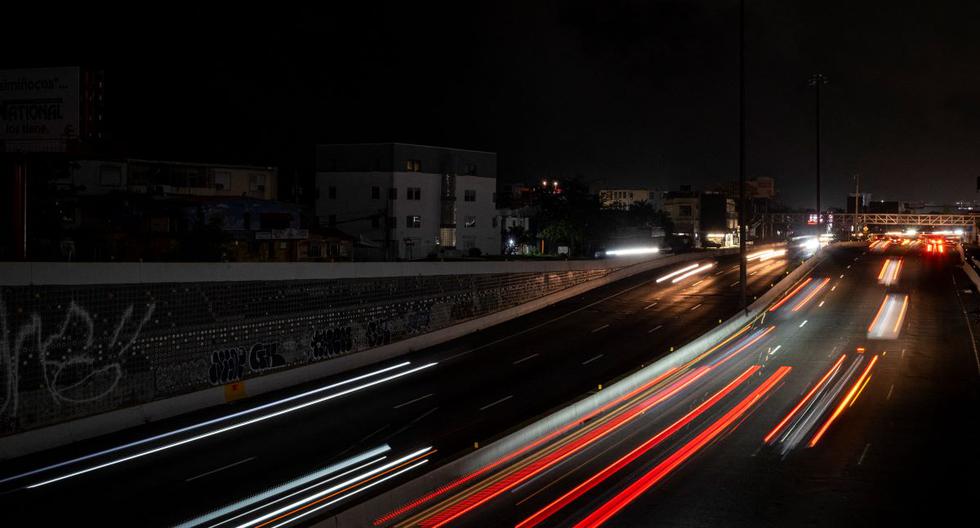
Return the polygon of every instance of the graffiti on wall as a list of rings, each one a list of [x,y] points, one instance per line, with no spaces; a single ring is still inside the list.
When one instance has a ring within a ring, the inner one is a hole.
[[[208,368],[208,379],[211,385],[221,385],[241,380],[249,373],[259,373],[286,366],[286,361],[278,352],[279,344],[260,342],[252,345],[247,350],[242,347],[231,347],[212,352],[210,364]]]
[[[351,326],[342,326],[329,328],[325,330],[314,330],[310,340],[310,357],[312,361],[333,358],[350,352],[354,348],[353,333]]]
[[[39,369],[44,388],[56,404],[89,402],[101,399],[112,393],[122,379],[126,362],[134,354],[131,350],[154,312],[155,304],[149,304],[141,316],[137,316],[135,306],[130,303],[118,317],[97,317],[74,301],[69,302],[61,321],[47,326],[39,313],[33,313],[14,332],[10,327],[5,301],[0,298],[0,357],[4,388],[4,399],[0,407],[0,415],[17,416],[22,369],[34,366]]]
[[[124,284],[107,286],[20,286],[0,288],[0,435],[230,383],[279,369],[297,367],[390,344],[506,308],[601,275],[601,270],[546,275],[538,273],[369,278],[344,280],[259,281],[243,283]]]

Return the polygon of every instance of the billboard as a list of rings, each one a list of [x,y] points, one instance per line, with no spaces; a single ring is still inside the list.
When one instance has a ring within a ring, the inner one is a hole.
[[[64,150],[68,140],[76,140],[79,135],[80,68],[75,67],[7,70],[0,71],[0,139],[8,151]]]

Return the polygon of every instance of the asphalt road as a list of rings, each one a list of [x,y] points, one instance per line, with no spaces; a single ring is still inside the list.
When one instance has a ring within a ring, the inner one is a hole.
[[[873,249],[836,249],[785,302],[726,343],[584,423],[433,497],[423,497],[384,521],[386,526],[771,526],[973,525],[980,484],[980,426],[980,365],[974,335],[980,312],[980,296],[957,265],[956,251],[927,254],[919,245]]]
[[[712,270],[671,283],[654,280],[676,267],[637,275],[488,330],[409,355],[405,366],[396,361],[210,411],[180,417],[4,463],[0,476],[0,506],[26,522],[41,525],[76,523],[106,526],[165,526],[184,522],[381,446],[388,446],[388,461],[421,447],[433,446],[437,451],[426,459],[436,465],[502,435],[520,425],[621,376],[695,338],[738,310],[737,259],[704,257],[703,263],[717,262]],[[749,295],[759,295],[786,272],[791,263],[782,257],[750,264]],[[414,468],[384,483],[374,482],[357,497],[343,498],[304,522],[377,493],[424,470]]]

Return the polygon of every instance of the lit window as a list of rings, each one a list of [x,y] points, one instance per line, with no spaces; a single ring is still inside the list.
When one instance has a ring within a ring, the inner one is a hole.
[[[474,216],[466,216],[464,219],[464,226],[468,228],[471,228],[476,227],[476,217]]]
[[[408,215],[406,218],[406,228],[421,228],[421,217],[418,215]]]
[[[407,172],[421,172],[421,160],[406,160],[405,167]]]

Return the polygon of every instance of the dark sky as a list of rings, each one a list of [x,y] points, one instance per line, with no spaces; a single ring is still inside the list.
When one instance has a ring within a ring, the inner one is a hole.
[[[281,165],[285,171],[310,170],[315,142],[399,141],[498,151],[500,179],[507,181],[578,175],[612,184],[672,188],[684,182],[699,185],[737,179],[737,3],[732,1],[606,1],[524,2],[376,3],[355,8],[328,1],[315,10],[272,5],[261,12],[221,13],[168,6],[156,12],[95,12],[90,9],[44,17],[44,24],[15,24],[14,20],[38,20],[38,13],[11,14],[4,24],[4,67],[89,64],[107,69],[109,131],[132,155],[156,158]],[[748,175],[773,176],[783,200],[794,206],[812,205],[814,190],[814,92],[805,81],[816,70],[831,79],[823,91],[824,203],[840,206],[856,172],[875,198],[949,201],[974,198],[980,156],[980,2],[945,2],[763,1],[747,0]]]

